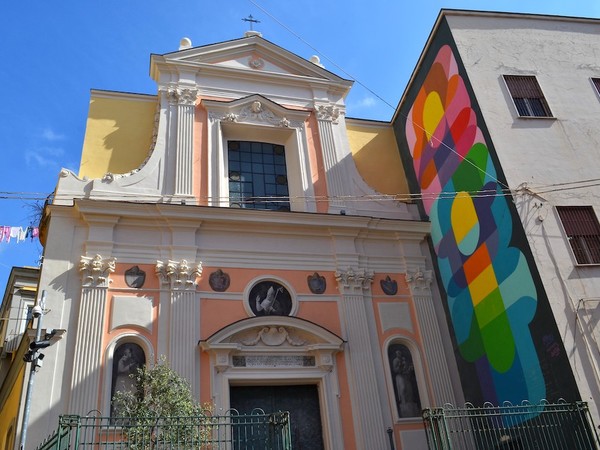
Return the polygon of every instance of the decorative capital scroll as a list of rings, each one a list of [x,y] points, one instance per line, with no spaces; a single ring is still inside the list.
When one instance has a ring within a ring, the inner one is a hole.
[[[317,118],[320,120],[325,120],[330,121],[337,124],[340,113],[340,109],[332,105],[318,105],[316,108]]]
[[[420,268],[418,268],[413,271],[407,271],[406,276],[406,280],[413,294],[419,292],[429,291],[432,280],[432,270],[423,270]]]
[[[200,263],[191,265],[184,259],[179,262],[168,260],[166,263],[162,261],[157,261],[155,271],[159,278],[163,284],[170,284],[173,289],[195,289],[197,284],[195,279],[202,275],[202,264]]]
[[[269,327],[265,327],[258,331],[256,338],[249,341],[243,341],[242,344],[246,346],[255,346],[260,342],[267,346],[279,346],[286,342],[290,345],[295,346],[301,346],[305,344],[305,341],[297,341],[292,338],[284,326],[279,327],[271,326]]]
[[[374,273],[361,269],[356,271],[350,267],[345,271],[336,271],[335,276],[339,286],[344,289],[365,290],[369,289],[374,277]]]
[[[95,286],[100,285],[107,285],[113,281],[109,279],[109,275],[115,271],[116,258],[104,258],[100,255],[96,254],[93,258],[82,256],[79,265],[79,270],[83,278],[83,284]]]
[[[198,89],[182,88],[169,88],[167,91],[167,96],[169,103],[174,104],[191,106],[195,105],[198,94]]]

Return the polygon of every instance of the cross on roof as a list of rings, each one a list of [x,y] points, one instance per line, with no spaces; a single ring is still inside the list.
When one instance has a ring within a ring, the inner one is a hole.
[[[256,23],[260,23],[260,21],[256,19],[255,20],[251,14],[247,17],[249,18],[243,18],[240,20],[251,23],[250,24],[250,30],[253,31],[253,24]]]

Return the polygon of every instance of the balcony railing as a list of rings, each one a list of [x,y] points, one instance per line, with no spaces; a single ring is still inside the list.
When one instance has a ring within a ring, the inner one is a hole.
[[[261,410],[255,410],[253,414],[241,415],[234,413],[218,416],[186,417],[176,417],[152,419],[148,418],[117,418],[68,415],[60,416],[58,430],[45,442],[39,446],[36,450],[174,450],[292,450],[288,411],[266,414]]]
[[[543,402],[536,405],[528,404],[516,405],[506,403],[502,406],[487,404],[482,407],[475,407],[469,404],[464,407],[455,407],[447,404],[442,408],[430,408],[423,411],[423,416],[429,449],[434,450],[559,450],[600,450],[600,443],[586,402],[567,403],[563,401],[556,403]]]

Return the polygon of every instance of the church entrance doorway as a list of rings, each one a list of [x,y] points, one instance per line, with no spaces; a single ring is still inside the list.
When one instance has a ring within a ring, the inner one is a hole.
[[[230,386],[230,406],[241,414],[250,414],[254,408],[260,408],[267,413],[282,411],[290,411],[290,427],[292,438],[293,450],[324,450],[318,387],[314,384],[307,385],[301,385],[249,386]]]

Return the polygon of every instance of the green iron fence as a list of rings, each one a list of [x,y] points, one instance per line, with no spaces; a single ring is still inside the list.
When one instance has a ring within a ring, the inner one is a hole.
[[[506,403],[502,406],[495,406],[488,404],[478,408],[468,403],[464,408],[447,405],[442,408],[431,408],[423,410],[423,416],[429,449],[434,450],[587,450],[600,450],[600,443],[586,402],[567,403],[562,401],[553,404],[544,401],[536,405],[527,404],[517,405]]]
[[[186,417],[176,417],[152,419],[117,418],[68,415],[60,416],[58,430],[45,442],[36,448],[40,450],[188,450],[292,450],[288,411],[266,414],[261,410],[256,410],[250,415],[240,415],[234,412],[230,414],[218,416]]]

